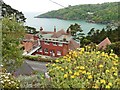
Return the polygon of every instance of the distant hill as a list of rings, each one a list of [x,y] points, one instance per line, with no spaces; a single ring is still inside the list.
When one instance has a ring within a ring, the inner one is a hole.
[[[116,22],[118,21],[118,3],[120,2],[111,2],[111,3],[95,4],[87,4],[81,5],[71,6],[61,9],[48,12],[37,16],[36,18],[55,18],[69,20],[77,20],[81,19],[85,20],[89,22],[101,23],[105,23]]]

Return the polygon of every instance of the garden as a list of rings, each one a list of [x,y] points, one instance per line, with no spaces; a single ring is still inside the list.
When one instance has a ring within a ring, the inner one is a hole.
[[[56,59],[55,62],[51,63],[49,63],[46,65],[48,69],[48,74],[50,77],[48,78],[47,79],[43,73],[37,73],[36,75],[30,76],[20,76],[16,78],[17,77],[10,76],[10,74],[2,73],[1,78],[1,87],[6,88],[47,88],[96,88],[100,89],[104,88],[108,88],[112,89],[116,88],[120,88],[120,65],[119,67],[120,62],[119,61],[120,59],[116,54],[115,55],[111,49],[111,53],[106,53],[102,51],[99,51],[95,49],[91,50],[91,48],[89,47],[85,47],[87,48],[78,49],[74,51],[70,51],[67,55]],[[15,84],[12,84],[13,83]]]

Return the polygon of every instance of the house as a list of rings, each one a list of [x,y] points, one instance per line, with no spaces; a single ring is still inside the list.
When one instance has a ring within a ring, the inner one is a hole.
[[[31,54],[34,55],[44,55],[54,57],[58,57],[66,55],[69,51],[70,50],[75,50],[75,49],[80,47],[80,45],[74,40],[73,40],[71,35],[70,32],[65,32],[63,29],[59,31],[58,30],[57,32],[55,27],[53,32],[48,31],[44,31],[41,27],[40,32],[33,36],[36,40],[38,44],[36,45],[40,46],[40,48],[36,50]],[[27,46],[25,46],[25,48],[26,52],[29,48],[29,50],[32,49],[33,45],[29,44],[31,45],[26,45],[27,44],[28,43],[32,43],[30,42],[26,42],[26,44],[23,44]],[[31,39],[27,40],[29,41]]]
[[[36,38],[35,39],[34,35],[30,34],[26,34],[24,37],[23,41],[22,42],[22,43],[24,47],[24,52],[29,52],[34,49],[34,48],[38,46],[38,42]]]
[[[99,49],[103,49],[104,50],[107,46],[108,45],[112,44],[111,43],[108,37],[103,40],[103,41],[98,44]]]

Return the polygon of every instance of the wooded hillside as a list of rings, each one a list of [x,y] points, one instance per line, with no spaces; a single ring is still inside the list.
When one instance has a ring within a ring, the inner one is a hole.
[[[90,22],[103,23],[118,22],[118,3],[120,2],[111,2],[111,3],[95,4],[89,4],[81,5],[71,6],[61,9],[52,11],[42,14],[36,17],[39,18],[56,18],[68,20],[75,20],[73,19],[77,20],[82,19]]]

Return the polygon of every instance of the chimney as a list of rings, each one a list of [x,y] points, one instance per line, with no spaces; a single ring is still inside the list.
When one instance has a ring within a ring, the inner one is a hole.
[[[68,35],[71,35],[71,29],[69,27],[66,32]]]
[[[40,27],[40,31],[43,31],[43,29],[44,28]]]
[[[56,32],[56,27],[54,25],[54,32]]]

